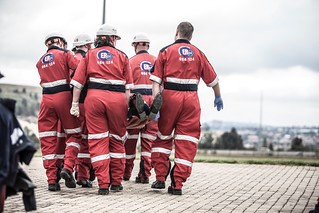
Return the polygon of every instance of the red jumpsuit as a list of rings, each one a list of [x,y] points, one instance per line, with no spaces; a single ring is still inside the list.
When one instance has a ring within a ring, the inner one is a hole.
[[[197,150],[200,133],[200,105],[197,92],[197,87],[201,77],[208,87],[212,87],[218,83],[217,75],[204,54],[187,40],[179,39],[172,44],[162,49],[159,53],[150,79],[158,83],[163,85],[164,89],[162,93],[163,100],[163,104],[160,111],[160,117],[158,121],[158,127],[159,129],[157,137],[152,149],[152,162],[156,175],[157,181],[165,181],[170,169],[169,155],[171,154],[173,139],[175,147],[175,164],[171,172],[171,185],[173,189],[181,189],[184,183],[191,174],[192,166]]]
[[[88,134],[89,150],[91,158],[91,162],[98,180],[99,188],[107,188],[111,185],[120,185],[124,174],[125,158],[125,152],[124,143],[127,137],[126,127],[127,125],[127,110],[128,106],[126,97],[125,90],[133,88],[132,76],[127,56],[122,52],[112,46],[102,46],[88,51],[85,58],[81,61],[71,83],[78,88],[82,88],[88,80],[88,92],[84,103]]]
[[[36,66],[38,70],[41,79],[40,84],[43,89],[43,94],[40,106],[40,110],[38,118],[38,126],[43,162],[49,184],[53,184],[57,183],[57,167],[56,167],[59,156],[56,152],[57,140],[57,132],[58,120],[60,120],[66,136],[66,145],[64,163],[64,167],[72,172],[73,171],[74,163],[80,148],[81,136],[81,129],[77,119],[70,114],[69,110],[71,107],[72,98],[70,90],[70,80],[69,69],[75,70],[77,66],[78,62],[71,53],[72,52],[51,45],[46,54],[41,57]]]
[[[134,165],[134,161],[136,156],[136,147],[138,139],[140,137],[141,145],[141,156],[140,169],[138,174],[138,178],[143,181],[141,182],[148,180],[151,174],[151,150],[153,142],[156,138],[156,134],[158,129],[156,121],[150,121],[144,128],[140,129],[128,129],[128,138],[125,143],[126,157],[126,163],[125,168],[124,179],[128,180],[131,176],[132,170]],[[156,57],[144,50],[139,52],[134,56],[130,60],[130,65],[132,70],[134,85],[133,93],[138,93],[142,94],[144,101],[150,106],[152,102],[152,81],[149,80],[150,74],[150,69],[154,64]]]
[[[86,88],[81,91],[81,94],[79,102],[79,107],[80,113],[79,120],[81,124],[82,134],[82,139],[81,143],[80,150],[77,157],[75,171],[76,169],[77,175],[77,180],[88,180],[90,176],[89,171],[91,166],[91,162],[88,145],[88,133],[86,125],[85,114],[84,103],[85,95],[86,97],[87,88]],[[75,54],[75,57],[80,61],[85,56],[86,52],[82,50],[77,50]]]

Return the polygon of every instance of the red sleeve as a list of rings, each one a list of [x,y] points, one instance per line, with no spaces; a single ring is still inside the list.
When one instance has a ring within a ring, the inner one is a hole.
[[[75,72],[73,79],[71,80],[71,84],[76,87],[80,89],[82,89],[85,84],[87,81],[87,70],[88,54],[87,57],[83,58],[80,62]]]
[[[159,53],[157,58],[154,64],[153,68],[153,72],[151,73],[150,80],[154,81],[160,84],[162,84],[163,79],[164,67],[164,57],[165,51]]]
[[[207,86],[211,87],[215,86],[218,82],[218,78],[216,73],[213,67],[208,60],[205,55],[206,54],[201,53],[201,61],[202,59],[201,68],[201,77],[206,84]]]
[[[73,54],[69,51],[67,51],[67,60],[68,66],[71,70],[75,70],[77,67],[79,63],[79,60],[76,59]]]

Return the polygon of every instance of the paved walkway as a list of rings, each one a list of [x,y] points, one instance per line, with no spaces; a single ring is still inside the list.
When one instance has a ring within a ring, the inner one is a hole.
[[[70,213],[75,212],[122,212],[126,213],[133,212],[185,212],[189,213],[194,212],[249,212],[253,213],[258,212],[308,212],[313,209],[319,196],[319,167],[259,165],[227,164],[219,164],[197,163],[193,164],[193,172],[191,176],[184,186],[182,196],[175,196],[167,193],[167,189],[163,190],[154,190],[150,188],[150,184],[135,184],[133,180],[124,182],[124,192],[112,193],[106,196],[101,196],[97,195],[97,186],[96,180],[92,189],[84,189],[79,187],[75,189],[67,189],[63,183],[61,192],[48,192],[47,185],[41,158],[35,157],[30,166],[24,167],[26,171],[33,181],[37,184],[36,195],[38,211],[47,213],[52,212],[66,212]],[[10,197],[6,200],[4,212],[24,212],[24,209],[21,192],[19,195]],[[133,175],[137,174],[136,166],[133,171]],[[152,175],[151,182],[154,181],[154,175]],[[166,185],[170,184],[168,179]],[[138,165],[137,161],[134,165]]]

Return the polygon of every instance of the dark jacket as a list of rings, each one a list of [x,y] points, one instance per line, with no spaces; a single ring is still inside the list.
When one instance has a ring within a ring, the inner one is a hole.
[[[29,165],[33,156],[36,151],[36,148],[33,142],[25,135],[23,130],[20,125],[15,115],[15,100],[9,99],[0,99],[0,140],[1,138],[0,147],[0,185],[7,185],[7,196],[13,195],[19,192],[23,192],[23,199],[26,211],[35,210],[36,206],[35,200],[34,191],[35,186],[25,172],[20,167],[20,163],[23,164]]]

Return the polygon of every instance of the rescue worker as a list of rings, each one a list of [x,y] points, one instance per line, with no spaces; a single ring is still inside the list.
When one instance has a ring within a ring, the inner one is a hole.
[[[128,102],[130,95],[130,90],[133,86],[132,75],[129,64],[129,60],[126,54],[115,48],[117,40],[121,39],[114,27],[105,23],[98,30],[96,34],[95,48],[87,52],[86,57],[82,59],[76,71],[71,83],[74,86],[73,91],[73,101],[70,113],[75,116],[79,116],[79,98],[81,90],[88,80],[88,91],[84,105],[88,132],[88,137],[89,149],[91,160],[99,186],[98,195],[109,195],[109,189],[115,192],[123,190],[122,181],[124,172],[125,160],[125,152],[124,143],[127,137],[126,127],[127,125],[127,114]]]
[[[141,145],[141,155],[140,168],[137,176],[135,179],[135,183],[149,183],[150,172],[152,168],[151,163],[151,150],[153,141],[156,139],[157,127],[157,121],[152,121],[140,128],[136,128],[136,129],[128,127],[128,138],[125,143],[126,159],[125,170],[123,180],[129,180],[131,176],[134,165],[134,161],[136,156],[136,147],[138,139],[140,139]],[[134,88],[130,91],[135,94],[138,99],[141,93],[143,99],[146,103],[148,108],[151,104],[153,100],[152,95],[152,81],[149,80],[150,70],[153,65],[155,61],[156,57],[148,53],[148,51],[150,44],[150,40],[145,33],[139,33],[134,36],[132,43],[136,55],[130,58],[130,64],[133,76]]]
[[[85,117],[84,102],[87,92],[87,84],[85,84],[81,92],[79,100],[79,107],[80,113],[79,120],[81,124],[82,134],[82,139],[80,149],[76,161],[75,170],[76,174],[75,176],[77,180],[77,184],[83,187],[92,188],[92,183],[90,179],[90,175],[91,161],[89,151],[88,149],[87,132]],[[73,42],[74,48],[73,48],[75,56],[79,61],[84,58],[88,50],[92,48],[93,41],[89,35],[83,33],[76,36]]]
[[[170,171],[171,185],[168,188],[168,193],[175,195],[182,195],[182,188],[183,184],[191,174],[192,168],[198,145],[200,134],[200,114],[201,110],[197,92],[198,84],[201,77],[208,87],[212,87],[215,97],[214,104],[219,112],[223,107],[218,78],[216,73],[206,57],[198,48],[190,43],[194,29],[191,23],[187,22],[181,22],[177,27],[174,43],[161,49],[159,53],[150,78],[153,82],[153,97],[160,92],[160,84],[164,87],[162,92],[163,104],[160,110],[160,117],[158,121],[158,133],[157,138],[153,145],[151,159],[156,175],[156,181],[152,183],[151,188],[160,189],[165,188],[165,181]],[[171,155],[173,139],[175,147],[174,167],[170,170],[170,165],[169,156]]]
[[[45,44],[48,48],[47,52],[39,60],[36,65],[40,78],[40,84],[43,89],[43,94],[40,106],[40,111],[38,117],[38,127],[44,168],[46,169],[46,173],[48,180],[48,189],[51,191],[55,191],[60,190],[60,186],[58,182],[56,174],[58,170],[56,166],[57,162],[55,151],[56,151],[57,141],[57,125],[59,119],[66,135],[66,145],[64,163],[64,167],[60,173],[62,178],[65,179],[65,185],[69,188],[75,188],[76,184],[72,174],[73,173],[74,163],[80,148],[81,136],[81,130],[79,122],[75,117],[70,115],[68,108],[71,107],[72,102],[72,98],[70,90],[70,77],[69,70],[75,70],[77,66],[78,62],[71,52],[65,49],[66,41],[64,37],[58,33],[51,33],[45,37]]]

